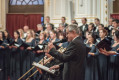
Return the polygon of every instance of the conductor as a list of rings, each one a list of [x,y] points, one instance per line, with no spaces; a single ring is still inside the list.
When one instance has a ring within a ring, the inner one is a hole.
[[[63,54],[60,53],[56,50],[54,45],[52,44],[54,43],[50,43],[48,44],[49,50],[49,54],[53,56],[55,58],[61,61],[63,64],[55,66],[55,67],[52,68],[56,69],[54,68],[59,68],[63,67],[63,80],[84,80],[84,71],[85,73],[84,69],[84,65],[86,54],[86,47],[83,43],[82,39],[79,35],[79,33],[78,26],[76,25],[68,25],[70,26],[66,27],[66,32],[68,40],[68,42],[70,42],[66,50]]]

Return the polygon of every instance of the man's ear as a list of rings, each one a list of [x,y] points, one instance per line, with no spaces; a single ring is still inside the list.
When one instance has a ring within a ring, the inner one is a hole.
[[[77,32],[75,31],[74,29],[72,32],[73,34]]]

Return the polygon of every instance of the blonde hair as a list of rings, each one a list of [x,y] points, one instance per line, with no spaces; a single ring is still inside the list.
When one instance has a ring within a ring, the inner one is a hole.
[[[24,38],[24,33],[23,29],[18,29],[19,33],[21,34],[20,37],[23,38]]]
[[[47,36],[45,31],[41,31],[39,35],[39,37],[42,33],[44,35],[44,39],[46,39]]]
[[[33,39],[33,34],[32,30],[28,30],[27,33],[28,31]],[[30,38],[27,36],[26,39],[26,41]]]

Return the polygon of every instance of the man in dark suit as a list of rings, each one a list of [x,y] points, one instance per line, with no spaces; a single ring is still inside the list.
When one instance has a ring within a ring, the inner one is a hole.
[[[100,19],[99,18],[95,18],[94,22],[95,20],[95,24],[94,31],[97,32],[98,32],[98,25],[100,25]]]
[[[66,27],[69,25],[66,23],[66,19],[67,18],[63,17],[61,19],[62,24]]]
[[[111,35],[113,28],[112,23],[113,19],[111,17],[108,21],[108,24],[110,24],[106,27],[105,28],[108,32],[108,36],[112,37],[111,36]]]
[[[79,33],[77,25],[70,25],[66,28],[67,38],[68,38],[68,42],[70,42],[65,52],[62,54],[57,51],[54,46],[53,43],[49,43],[48,45],[49,49],[49,54],[56,58],[57,59],[59,59],[62,63],[63,61],[63,80],[84,80],[84,71],[85,73],[84,69],[84,65],[86,54],[86,46],[84,45],[82,40],[80,36],[79,38]],[[58,67],[53,67],[55,68],[62,67],[60,66],[56,66]]]
[[[82,26],[81,24],[80,29],[82,32],[82,36],[85,37],[85,33],[88,29],[87,19],[86,18],[82,18]]]
[[[50,24],[53,30],[54,28],[54,24],[50,23],[50,17],[48,16],[47,15],[45,19],[46,23],[44,25],[44,30],[46,28],[48,24]]]

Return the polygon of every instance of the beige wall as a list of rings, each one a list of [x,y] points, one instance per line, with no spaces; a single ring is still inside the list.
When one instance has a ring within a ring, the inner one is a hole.
[[[94,19],[97,18],[101,19],[101,23],[105,24],[106,26],[108,23],[108,21],[107,20],[110,14],[105,13],[108,12],[107,7],[108,9],[107,1],[109,0],[45,0],[45,4],[46,2],[45,7],[45,16],[50,16],[51,18],[51,23],[52,23],[56,26],[54,27],[58,27],[58,24],[61,23],[61,17],[64,16],[67,18],[67,23],[70,24],[71,24],[71,19],[76,19],[79,24],[80,27],[81,24],[81,19],[82,17],[86,17],[88,19],[88,23],[93,22],[94,22]],[[70,2],[72,2],[72,6],[71,7]],[[72,11],[72,15],[71,13]]]
[[[0,31],[7,29],[6,28],[6,14],[8,11],[8,0],[0,0]]]

